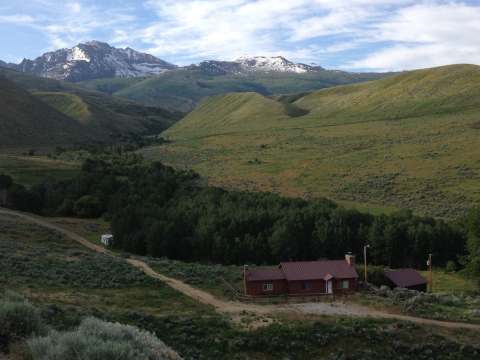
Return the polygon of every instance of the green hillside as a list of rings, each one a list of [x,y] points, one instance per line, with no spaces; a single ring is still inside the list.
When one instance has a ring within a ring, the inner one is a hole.
[[[369,120],[391,120],[435,114],[455,113],[478,109],[480,105],[480,74],[479,67],[474,65],[455,65],[433,69],[419,70],[368,83],[349,86],[343,86],[316,92],[301,98],[294,103],[311,111],[312,116],[331,119],[340,122],[358,121],[358,115],[362,114],[362,121]]]
[[[92,115],[87,104],[77,95],[68,93],[56,92],[37,92],[33,94],[59,111],[68,116],[82,123],[86,123],[90,119]]]
[[[342,84],[346,84],[375,79],[386,76],[386,74],[358,74],[327,70],[315,73],[296,74],[288,73],[265,73],[259,72],[246,75],[211,75],[199,70],[185,69],[172,70],[156,77],[141,79],[104,79],[89,81],[80,84],[94,90],[101,91],[148,105],[164,107],[170,109],[187,112],[193,109],[197,103],[205,97],[232,92],[255,92],[265,95],[295,93],[315,90]]]
[[[246,189],[275,191],[286,195],[307,197],[326,196],[343,203],[373,210],[389,211],[400,208],[413,208],[419,213],[445,217],[455,217],[474,204],[480,204],[480,192],[477,185],[480,178],[480,135],[478,127],[480,120],[480,67],[471,65],[456,65],[409,72],[376,81],[322,90],[303,96],[269,99],[257,94],[232,94],[206,99],[197,109],[164,133],[173,143],[144,150],[144,154],[151,159],[160,159],[179,167],[192,167],[208,178],[211,184]],[[304,111],[304,116],[290,116],[288,104]]]
[[[58,144],[68,144],[74,142],[88,139],[88,134],[84,132],[81,125],[74,120],[46,104],[31,94],[0,75],[0,148],[28,146],[45,146],[53,143]]]
[[[120,98],[110,96],[100,92],[87,90],[77,85],[44,78],[37,77],[9,70],[4,70],[0,73],[9,79],[9,84],[15,83],[16,87],[25,89],[13,95],[18,98],[25,96],[32,98],[33,94],[37,104],[43,104],[43,108],[61,115],[75,125],[76,130],[72,132],[62,144],[82,141],[86,138],[97,141],[110,141],[121,135],[136,134],[157,134],[171,125],[182,117],[181,113],[169,111],[158,107],[149,107]],[[19,108],[23,100],[19,99],[17,103],[10,103],[9,116],[15,117],[15,111],[24,111]],[[16,141],[17,136],[12,134],[12,144],[38,145],[28,141]],[[51,137],[44,145],[60,145],[58,141]],[[33,112],[43,118],[46,110]],[[28,116],[23,116],[24,122],[28,123]],[[16,127],[16,131],[21,132],[23,127]],[[7,87],[3,90],[8,92]]]

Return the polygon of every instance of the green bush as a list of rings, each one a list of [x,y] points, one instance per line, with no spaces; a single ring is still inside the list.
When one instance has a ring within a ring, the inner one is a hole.
[[[369,265],[367,268],[368,275],[367,273],[369,283],[378,286],[387,285],[388,281],[386,277],[384,272],[385,268],[382,266],[377,266]],[[363,264],[361,265],[357,265],[356,268],[357,272],[359,276],[359,280],[362,281],[364,280],[364,266]]]
[[[65,216],[70,216],[74,214],[74,209],[75,203],[70,199],[65,199],[62,203],[57,209],[56,212],[58,215]]]
[[[0,300],[0,349],[8,350],[9,345],[17,341],[28,338],[33,335],[39,335],[43,333],[44,328],[39,311],[32,305],[18,294],[9,292],[4,294]]]
[[[102,360],[106,359],[113,360],[170,360],[181,359],[178,355],[152,334],[132,326],[106,322],[93,318],[86,318],[75,331],[61,333],[54,331],[45,337],[31,339],[27,342],[34,360],[55,360],[59,359],[80,360]]]
[[[99,199],[94,196],[86,195],[78,199],[75,203],[73,209],[76,215],[87,218],[94,218],[100,216],[103,210],[102,205]]]
[[[452,273],[456,272],[457,268],[457,267],[454,261],[448,261],[446,265],[445,271],[448,273]]]

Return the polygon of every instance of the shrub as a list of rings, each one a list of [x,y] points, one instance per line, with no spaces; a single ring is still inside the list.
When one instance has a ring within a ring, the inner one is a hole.
[[[77,216],[88,218],[94,218],[100,216],[102,212],[102,206],[100,200],[94,196],[87,195],[80,198],[75,202],[73,209]]]
[[[49,360],[58,359],[81,360],[85,359],[94,360],[128,360],[132,359],[145,360],[172,360],[181,359],[178,355],[152,334],[132,326],[106,322],[93,318],[86,318],[75,331],[61,333],[54,331],[45,337],[30,339],[28,343],[33,360]]]
[[[388,284],[388,281],[386,277],[385,278],[384,267],[380,266],[369,265],[367,268],[368,276],[368,282],[376,286],[380,286]],[[364,277],[364,266],[362,265],[357,265],[356,268],[357,272],[359,275],[359,280],[363,281]]]
[[[456,272],[457,268],[457,267],[454,261],[448,261],[446,265],[446,267],[445,271],[448,273],[452,273]]]
[[[64,199],[64,200],[61,205],[57,208],[56,212],[58,215],[65,216],[70,216],[74,214],[74,204],[73,200],[69,199]]]
[[[7,175],[1,174],[0,175],[0,190],[8,189],[9,188],[13,185],[13,181],[11,177]]]
[[[12,292],[8,292],[3,295],[0,301],[0,349],[8,350],[9,345],[15,342],[26,338],[32,335],[39,335],[43,333],[44,328],[39,311],[21,296]]]

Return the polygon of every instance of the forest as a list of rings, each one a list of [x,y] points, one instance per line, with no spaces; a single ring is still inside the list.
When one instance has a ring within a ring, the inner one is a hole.
[[[0,175],[0,204],[11,208],[51,216],[103,217],[111,221],[115,248],[137,254],[181,260],[231,264],[275,264],[280,261],[342,258],[346,252],[362,255],[364,245],[369,244],[370,261],[375,264],[393,267],[424,267],[428,254],[432,252],[435,266],[445,266],[448,261],[467,268],[471,273],[480,274],[480,210],[474,209],[464,218],[452,221],[417,216],[406,210],[389,215],[373,215],[342,207],[327,199],[306,200],[282,197],[276,194],[232,191],[206,186],[202,178],[192,171],[178,171],[159,162],[150,163],[132,152],[119,155],[101,155],[84,161],[79,177],[64,181],[46,180],[41,184],[28,188],[14,183],[8,175]]]

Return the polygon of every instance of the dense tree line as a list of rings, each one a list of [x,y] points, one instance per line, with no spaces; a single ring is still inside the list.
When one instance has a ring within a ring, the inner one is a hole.
[[[5,177],[0,178],[0,192],[6,205],[18,209],[49,214],[88,217],[106,216],[111,219],[116,247],[133,253],[191,261],[206,261],[231,264],[254,263],[276,263],[283,260],[311,260],[321,258],[341,258],[348,251],[361,255],[364,244],[371,244],[369,252],[372,263],[396,267],[409,266],[424,267],[429,252],[433,254],[436,265],[445,265],[449,260],[458,261],[459,256],[466,258],[467,227],[430,218],[418,217],[407,211],[377,216],[343,208],[326,199],[307,200],[286,198],[273,194],[229,191],[203,186],[198,175],[190,171],[177,171],[160,163],[147,163],[135,154],[120,155],[86,160],[78,177],[68,181],[43,183],[30,189],[14,184]]]

